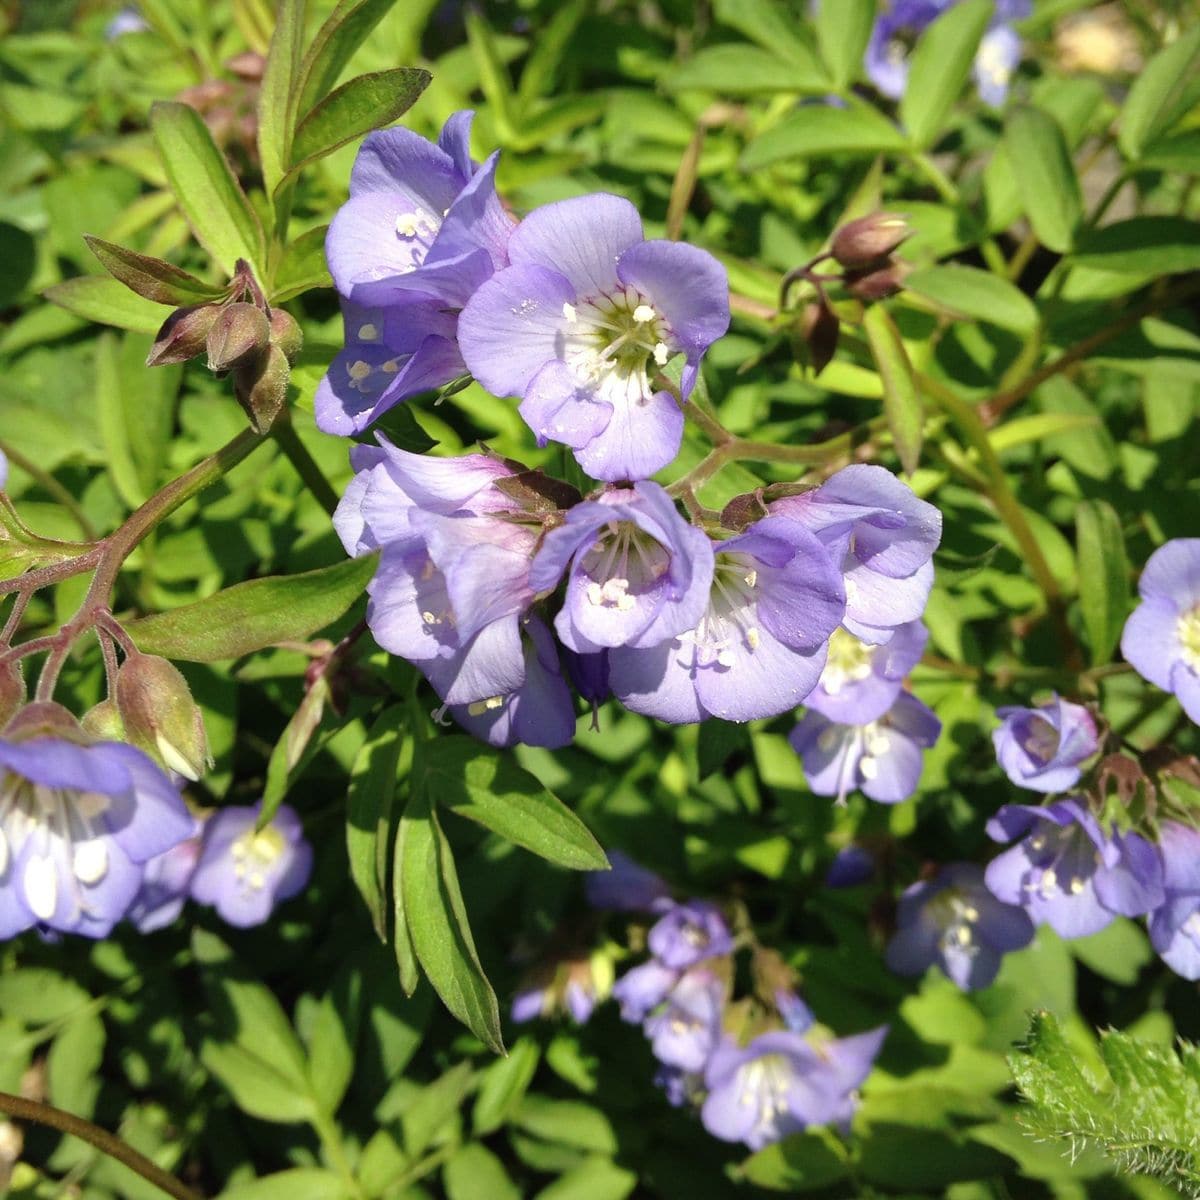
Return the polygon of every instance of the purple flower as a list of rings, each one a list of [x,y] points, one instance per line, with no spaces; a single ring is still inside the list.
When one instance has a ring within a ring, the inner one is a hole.
[[[1091,714],[1085,707],[1065,701],[1056,696],[1053,701],[1035,708],[1006,707],[996,710],[1003,724],[991,734],[999,763],[1011,781],[1018,786],[1045,793],[1062,792],[1070,789],[1078,782],[1081,772],[1078,765],[1097,751],[1099,745],[1095,723]]]
[[[570,446],[583,469],[600,480],[641,480],[668,464],[679,450],[684,416],[672,392],[656,386],[652,379],[674,355],[685,357],[680,392],[685,398],[693,387],[703,353],[729,328],[728,283],[724,268],[705,251],[678,242],[644,241],[640,217],[628,200],[602,193],[551,203],[533,211],[519,225],[508,243],[511,265],[483,284],[464,306],[458,327],[463,358],[480,383],[497,396],[521,396],[520,412],[542,443],[554,441]]]
[[[104,39],[110,42],[129,34],[149,31],[151,27],[138,10],[136,5],[127,5],[119,10],[107,24],[104,31]]]
[[[479,167],[470,159],[469,142],[473,112],[461,111],[448,118],[436,146],[405,127],[396,127],[371,133],[364,139],[351,172],[349,201],[334,216],[326,241],[327,260],[339,294],[356,305],[380,308],[417,297],[436,300],[443,307],[461,307],[474,290],[496,270],[508,264],[507,244],[514,225],[496,195],[494,178],[498,151]]]
[[[655,873],[641,866],[622,851],[615,850],[608,853],[610,871],[587,871],[584,880],[585,897],[591,907],[601,910],[625,912],[648,912],[660,910],[671,904],[669,886]]]
[[[628,971],[613,985],[613,996],[619,1001],[621,1018],[628,1023],[641,1023],[656,1008],[660,1005],[680,977],[680,971],[667,967],[654,958]]]
[[[703,1075],[697,1072],[688,1072],[675,1067],[663,1065],[659,1067],[654,1078],[654,1084],[663,1091],[668,1102],[672,1107],[679,1108],[686,1106],[698,1105],[702,1098],[704,1090]]]
[[[818,537],[844,574],[846,601],[845,628],[863,641],[878,645],[889,641],[898,627],[921,618],[933,580],[932,555],[941,538],[941,513],[932,505],[917,498],[907,486],[881,466],[856,464],[843,468],[814,490],[771,502],[770,511],[799,521]]]
[[[546,987],[534,985],[521,989],[514,995],[510,1010],[510,1018],[514,1023],[521,1024],[540,1018],[546,1009],[548,991]]]
[[[847,1122],[854,1109],[853,1093],[869,1072],[887,1031],[883,1028],[852,1037],[816,1043],[806,1035],[782,1031],[762,1034],[742,1049],[726,1039],[713,1053],[704,1074],[709,1093],[700,1112],[704,1126],[713,1135],[729,1142],[743,1142],[754,1151],[810,1126]]]
[[[985,870],[985,882],[993,894],[1004,903],[1023,906],[1036,924],[1047,923],[1063,938],[1083,937],[1107,927],[1114,915],[1139,916],[1159,906],[1164,898],[1161,863],[1154,847],[1134,832],[1107,836],[1079,799],[1070,798],[1044,806],[1006,805],[988,822],[987,833],[996,841],[1022,840],[992,861]]]
[[[3,490],[6,486],[8,474],[8,460],[2,451],[0,451],[0,490]]]
[[[1174,694],[1191,720],[1200,724],[1200,538],[1170,540],[1152,554],[1143,571],[1139,584],[1141,603],[1128,618],[1121,638],[1121,649],[1124,656],[1146,680]]]
[[[209,817],[204,833],[200,856],[189,888],[192,899],[215,907],[221,918],[231,925],[244,928],[265,923],[276,905],[298,894],[309,880],[314,852],[304,837],[299,816],[287,805],[282,805],[261,831],[255,828],[262,808],[261,803],[251,806],[228,806]]]
[[[1160,827],[1159,849],[1163,865],[1164,902],[1150,913],[1149,929],[1153,947],[1173,971],[1190,981],[1200,979],[1200,833],[1195,828],[1166,820]]]
[[[1032,940],[1035,928],[1023,908],[999,901],[985,886],[983,869],[971,863],[954,863],[940,869],[935,879],[919,881],[908,888],[900,898],[897,915],[897,930],[886,948],[885,959],[891,969],[903,975],[919,975],[934,963],[964,991],[987,987],[995,979],[1004,953],[1025,947]]]
[[[578,1026],[588,1022],[598,1001],[608,995],[612,981],[611,960],[599,953],[588,957],[563,959],[543,963],[514,996],[510,1011],[511,1019],[518,1024],[564,1011]]]
[[[0,938],[8,938],[37,925],[61,932],[104,938],[127,912],[141,884],[144,863],[190,836],[193,823],[174,784],[142,751],[123,743],[90,741],[69,713],[54,704],[30,704],[9,724],[0,743]]]
[[[725,918],[716,906],[705,901],[691,900],[677,905],[664,915],[648,932],[648,946],[652,954],[667,968],[682,970],[706,959],[730,953],[733,948],[733,939]]]
[[[932,711],[912,695],[901,690],[891,708],[880,719],[861,725],[835,724],[819,712],[808,712],[789,736],[790,743],[802,759],[806,778],[815,795],[836,796],[841,803],[852,790],[860,789],[871,799],[884,803],[898,803],[915,792],[922,770],[922,750],[933,745],[940,733],[941,723]]]
[[[153,932],[174,922],[179,915],[189,891],[192,876],[199,858],[202,840],[203,821],[193,818],[193,831],[190,837],[151,859],[144,866],[142,882],[126,916],[129,921],[142,933]]]
[[[624,647],[610,650],[610,679],[614,694],[631,710],[674,723],[698,722],[713,715],[736,722],[769,717],[797,706],[815,685],[824,663],[826,643],[846,611],[840,573],[817,538],[798,523],[775,515],[760,520],[736,537],[717,544],[706,608],[693,628],[653,647]]]
[[[647,1018],[643,1030],[651,1043],[653,1055],[662,1063],[689,1072],[701,1072],[718,1041],[725,996],[725,985],[708,971],[692,969],[683,975],[668,994],[662,1007]]]
[[[789,1031],[796,1033],[806,1033],[815,1026],[815,1017],[812,1011],[800,996],[790,989],[780,988],[775,991],[776,1008]]]
[[[1019,36],[1008,24],[994,24],[984,35],[980,42],[973,65],[972,71],[979,97],[992,108],[1001,108],[1006,100],[1011,80],[1020,63],[1022,46]],[[1021,16],[1030,15],[1027,9]]]
[[[919,620],[898,626],[889,641],[881,646],[862,641],[843,629],[836,630],[830,639],[827,660],[818,684],[805,701],[806,706],[841,724],[863,724],[881,717],[891,707],[902,690],[903,680],[919,661],[928,639],[928,631]]]
[[[645,480],[627,488],[606,490],[599,500],[579,502],[567,512],[564,522],[546,534],[529,571],[529,586],[538,593],[550,591],[567,571],[566,598],[554,624],[562,643],[581,655],[613,647],[651,648],[697,624],[706,606],[713,573],[713,550],[707,535],[681,518],[664,489]]]
[[[833,888],[853,887],[866,882],[873,877],[876,865],[874,856],[864,847],[852,844],[838,851],[828,869],[824,879],[825,886]]]

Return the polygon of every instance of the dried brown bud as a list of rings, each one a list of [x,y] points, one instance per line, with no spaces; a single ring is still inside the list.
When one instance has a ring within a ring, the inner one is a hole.
[[[207,340],[208,366],[212,371],[221,372],[250,365],[260,359],[271,339],[271,328],[266,314],[255,305],[244,302],[236,302],[224,306],[209,332]]]
[[[264,73],[266,61],[265,56],[260,53],[248,50],[233,56],[225,61],[224,66],[239,78],[249,82],[261,81]]]
[[[904,217],[895,213],[879,212],[847,223],[835,232],[829,251],[837,262],[847,269],[858,269],[873,265],[886,258],[913,233]]]
[[[902,289],[904,277],[908,274],[908,266],[902,262],[890,261],[883,266],[854,271],[847,271],[844,280],[847,291],[856,298],[866,303],[880,301],[896,294]]]
[[[257,432],[263,433],[269,430],[285,404],[290,373],[289,365],[282,351],[276,346],[271,345],[263,362],[238,370],[234,377],[235,394]]]
[[[767,515],[768,511],[763,498],[762,489],[757,489],[753,492],[733,497],[723,508],[720,517],[720,523],[724,528],[739,532],[751,524]]]
[[[294,363],[303,343],[303,335],[299,324],[283,309],[273,308],[270,316],[271,343],[280,349],[290,365]]]
[[[205,349],[209,333],[221,312],[220,305],[208,305],[181,307],[171,314],[160,328],[146,360],[146,366],[155,366],[181,363],[195,357]]]
[[[840,331],[840,323],[837,317],[827,305],[822,302],[808,304],[803,311],[799,323],[799,349],[803,352],[797,356],[803,358],[811,367],[814,374],[819,374],[833,358],[837,348]]]
[[[209,761],[208,746],[202,716],[181,673],[167,660],[157,656],[134,654],[123,663],[118,673],[116,687],[116,703],[129,741],[161,761],[164,766],[193,781],[199,778]]]

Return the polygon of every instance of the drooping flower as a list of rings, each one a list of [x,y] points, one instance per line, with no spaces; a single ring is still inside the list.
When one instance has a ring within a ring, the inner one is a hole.
[[[988,835],[1000,843],[1022,839],[987,865],[985,878],[988,889],[1003,902],[1024,907],[1036,924],[1047,923],[1063,938],[1082,937],[1105,928],[1116,914],[1137,917],[1159,906],[1163,901],[1162,865],[1154,847],[1133,832],[1106,834],[1079,799],[1069,798],[1044,806],[1004,805],[987,824]]]
[[[126,915],[127,919],[142,933],[152,932],[173,923],[181,912],[201,850],[203,823],[193,817],[193,831],[190,837],[151,859],[144,865],[142,883]]]
[[[938,508],[916,497],[910,488],[881,466],[854,463],[836,473],[814,490],[772,501],[769,511],[799,521],[820,539],[844,574],[846,610],[843,626],[862,641],[877,645],[889,641],[898,627],[921,618],[933,580],[932,555],[940,540],[942,521]]]
[[[928,638],[928,631],[919,620],[898,626],[889,641],[882,645],[872,645],[839,628],[830,638],[827,660],[818,684],[805,701],[806,706],[841,724],[863,724],[879,718],[891,708],[902,689],[903,680],[919,661]]]
[[[825,886],[833,888],[853,887],[866,882],[873,877],[876,867],[875,855],[862,846],[851,844],[838,851],[830,865],[824,878]]]
[[[733,948],[732,934],[720,909],[706,901],[690,900],[673,906],[650,930],[647,941],[650,951],[662,965],[673,970],[684,970],[706,959],[729,953]]]
[[[143,864],[190,836],[193,823],[175,785],[147,755],[128,744],[90,739],[66,710],[51,703],[27,705],[8,725],[0,742],[0,938],[8,938],[36,925],[63,932],[103,938],[127,912],[142,883]]]
[[[697,624],[707,603],[713,569],[713,548],[706,534],[682,519],[665,490],[645,480],[630,487],[605,491],[598,500],[585,501],[570,508],[561,524],[546,533],[529,572],[529,584],[538,594],[552,590],[567,571],[566,598],[554,624],[562,643],[581,654],[619,646],[651,648]]]
[[[262,808],[261,803],[251,806],[227,806],[207,819],[200,854],[189,888],[192,899],[214,907],[223,920],[236,927],[250,927],[264,923],[278,904],[298,894],[308,882],[313,860],[312,847],[304,837],[300,817],[287,805],[282,805],[261,830],[255,830]]]
[[[645,1019],[644,1029],[655,1057],[663,1064],[693,1073],[702,1071],[720,1036],[720,1026],[725,997],[725,983],[704,969],[693,969],[685,973],[671,989],[661,1007]]]
[[[1193,722],[1200,723],[1200,537],[1170,540],[1152,554],[1143,571],[1139,584],[1141,603],[1128,618],[1121,639],[1122,654],[1145,679],[1166,691],[1172,692]]]
[[[922,770],[922,750],[934,745],[942,725],[934,713],[911,694],[901,691],[888,711],[878,719],[862,725],[835,724],[819,712],[809,711],[788,737],[791,744],[802,759],[805,776],[814,794],[844,799],[852,790],[860,789],[871,799],[884,803],[898,803],[915,792]]]
[[[665,881],[655,873],[641,866],[621,850],[608,851],[610,871],[589,871],[584,878],[585,896],[589,905],[598,910],[625,912],[652,912],[671,906],[670,890]]]
[[[941,868],[933,879],[915,882],[901,895],[897,913],[897,929],[887,947],[884,958],[891,969],[903,975],[918,975],[935,964],[964,991],[987,987],[996,977],[1003,954],[1029,945],[1035,929],[1024,908],[999,901],[985,886],[983,868],[971,863],[954,863]]]
[[[744,1143],[754,1151],[810,1126],[846,1123],[854,1109],[853,1093],[869,1073],[886,1033],[886,1027],[848,1038],[815,1042],[810,1036],[786,1031],[763,1033],[743,1048],[726,1039],[710,1057],[704,1076],[709,1091],[701,1110],[702,1123],[709,1132],[722,1140]]]
[[[518,1024],[564,1012],[578,1025],[585,1024],[590,1018],[597,1002],[606,998],[612,990],[613,974],[611,958],[598,951],[588,956],[568,958],[543,964],[523,984],[514,996],[510,1011],[511,1019]]]
[[[1079,764],[1097,751],[1099,744],[1094,718],[1085,707],[1065,701],[1056,696],[1052,702],[1034,708],[1006,707],[996,710],[1003,724],[991,734],[999,763],[1011,781],[1019,786],[1046,793],[1067,791],[1077,783],[1081,775]]]
[[[670,968],[653,958],[627,971],[613,986],[613,996],[619,1002],[622,1019],[629,1023],[641,1023],[656,1008],[660,1005],[680,977],[681,971]]]
[[[653,647],[626,647],[610,649],[610,681],[614,694],[631,710],[674,723],[698,722],[711,715],[736,722],[772,716],[800,704],[815,685],[825,661],[826,644],[845,613],[842,577],[819,540],[799,523],[777,515],[759,520],[740,535],[714,545],[715,557],[706,609],[695,627]]]
[[[668,464],[679,450],[684,417],[676,398],[654,378],[675,355],[685,356],[680,392],[685,399],[692,389],[704,352],[729,328],[728,283],[724,268],[706,252],[682,243],[644,240],[640,216],[628,200],[601,193],[550,203],[525,216],[507,244],[511,265],[483,283],[466,304],[459,319],[459,341],[466,364],[482,385],[497,396],[521,396],[520,413],[542,442],[555,441],[570,446],[583,469],[600,480],[641,480]]]
[[[1163,865],[1164,902],[1150,913],[1149,930],[1153,947],[1172,970],[1189,981],[1200,979],[1200,830],[1173,821],[1164,821],[1160,826],[1159,849]]]

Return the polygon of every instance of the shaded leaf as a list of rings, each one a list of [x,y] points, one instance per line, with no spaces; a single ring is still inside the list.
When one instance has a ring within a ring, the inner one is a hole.
[[[918,466],[923,436],[923,407],[908,356],[894,322],[882,305],[874,304],[867,307],[864,314],[863,327],[884,388],[884,411],[897,453],[905,471],[911,474]]]
[[[756,169],[781,160],[830,155],[870,155],[885,151],[901,151],[907,146],[904,137],[889,120],[874,110],[866,107],[843,108],[811,107],[790,115],[752,141],[742,155],[741,165],[744,170]]]
[[[1079,577],[1087,583],[1080,590],[1080,605],[1094,666],[1109,662],[1118,642],[1129,610],[1129,568],[1120,520],[1115,510],[1105,500],[1083,501],[1076,510],[1076,534]]]
[[[1053,117],[1040,110],[1029,107],[1018,107],[1011,111],[1005,121],[1004,142],[1012,171],[1023,199],[1024,209],[1039,240],[1050,249],[1060,253],[1070,250],[1083,209],[1079,181],[1061,129]]]

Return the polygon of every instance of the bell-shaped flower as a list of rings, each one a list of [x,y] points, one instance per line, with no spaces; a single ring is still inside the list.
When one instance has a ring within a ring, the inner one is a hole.
[[[1200,980],[1200,831],[1191,826],[1172,821],[1163,821],[1159,833],[1159,851],[1163,866],[1164,901],[1150,913],[1149,932],[1154,948],[1172,970],[1187,980]]]
[[[652,648],[617,647],[609,652],[611,690],[629,709],[674,723],[698,722],[712,715],[735,722],[768,717],[789,710],[804,700],[815,685],[824,664],[827,641],[843,617],[845,606],[841,575],[821,543],[805,527],[783,516],[762,518],[738,536],[714,545],[715,557],[706,609],[694,628]]]
[[[805,777],[814,794],[836,797],[840,803],[851,792],[860,788],[868,797],[882,803],[898,803],[914,793],[921,775],[923,750],[934,745],[942,725],[934,713],[911,694],[901,690],[890,709],[878,719],[861,725],[836,724],[820,713],[810,710],[789,736],[790,743],[802,759]]]
[[[660,876],[637,863],[621,850],[608,851],[610,869],[606,871],[588,871],[584,879],[585,898],[590,906],[601,911],[638,912],[660,911],[671,906],[670,889]]]
[[[1021,839],[989,864],[984,875],[988,889],[1003,902],[1024,907],[1036,924],[1049,924],[1061,937],[1074,938],[1098,932],[1111,923],[1114,915],[1139,916],[1159,906],[1164,900],[1162,865],[1155,848],[1134,832],[1107,835],[1079,799],[1069,798],[1044,806],[1004,805],[987,824],[988,835],[999,842]]]
[[[685,399],[693,387],[703,353],[729,328],[728,281],[724,268],[707,252],[682,243],[644,240],[640,216],[629,200],[602,193],[549,203],[526,216],[507,243],[511,265],[484,283],[467,302],[459,319],[459,343],[466,363],[479,382],[496,396],[521,396],[520,413],[544,445],[549,440],[569,445],[583,469],[594,478],[608,481],[644,479],[674,459],[682,438],[683,415],[677,398],[655,378],[677,354],[685,357],[679,394]]]
[[[1055,697],[1053,701],[1035,708],[1005,707],[996,710],[1003,724],[991,733],[998,761],[1009,779],[1018,786],[1045,793],[1064,792],[1074,787],[1081,775],[1079,764],[1098,751],[1099,743],[1095,722],[1087,708]]]
[[[921,618],[933,580],[932,555],[941,538],[942,514],[932,505],[916,497],[909,487],[881,466],[855,463],[839,471],[814,490],[772,501],[769,511],[797,520],[818,536],[844,574],[846,601],[845,628],[863,641],[878,645],[891,639],[896,628]]]
[[[719,1040],[725,997],[725,985],[719,978],[702,969],[694,969],[685,973],[668,993],[662,1006],[645,1020],[644,1031],[651,1044],[653,1055],[663,1064],[694,1073],[702,1071]]]
[[[599,500],[585,501],[571,508],[560,525],[547,531],[529,572],[529,584],[538,593],[550,592],[567,572],[566,598],[554,624],[562,643],[581,655],[619,646],[650,648],[696,625],[706,608],[713,575],[713,548],[708,536],[682,518],[666,492],[656,484],[644,481],[629,487],[603,492]]]
[[[172,781],[145,753],[125,743],[92,740],[66,710],[52,703],[29,704],[8,724],[0,741],[0,938],[8,938],[36,925],[61,932],[104,938],[127,912],[141,885],[144,863],[190,837],[193,821]]]
[[[904,975],[918,975],[935,963],[960,989],[971,990],[986,987],[994,981],[1004,953],[1023,948],[1032,940],[1035,928],[1023,907],[1001,902],[985,885],[983,868],[971,863],[954,863],[941,868],[933,879],[917,881],[900,897],[896,920],[897,928],[885,951],[885,960],[892,970]]]
[[[228,806],[214,813],[206,822],[199,859],[190,883],[190,895],[197,902],[215,907],[221,918],[234,927],[250,927],[264,923],[277,905],[299,893],[306,885],[312,870],[313,849],[304,836],[299,816],[288,805],[281,805],[262,830],[256,828],[262,808],[261,803],[251,806]]]
[[[1171,540],[1155,551],[1147,562],[1139,582],[1140,604],[1126,621],[1121,640],[1122,654],[1145,679],[1166,691],[1172,692],[1193,722],[1200,723],[1200,537]]]
[[[840,724],[863,724],[878,719],[889,710],[902,690],[903,680],[919,661],[928,639],[928,631],[919,620],[898,626],[889,641],[881,645],[866,643],[844,629],[837,629],[830,638],[826,663],[817,685],[805,701],[807,707]]]
[[[153,932],[174,922],[182,910],[199,857],[202,843],[203,822],[193,817],[193,832],[190,837],[151,859],[144,865],[142,883],[125,917],[142,933]]]
[[[674,906],[651,927],[647,940],[650,951],[663,966],[675,970],[684,970],[706,959],[731,953],[733,946],[732,935],[725,917],[717,906],[706,901],[690,900]]]
[[[680,977],[681,971],[667,966],[653,958],[627,971],[617,980],[613,988],[613,996],[619,1002],[622,1021],[635,1024],[640,1023],[661,1004]]]

